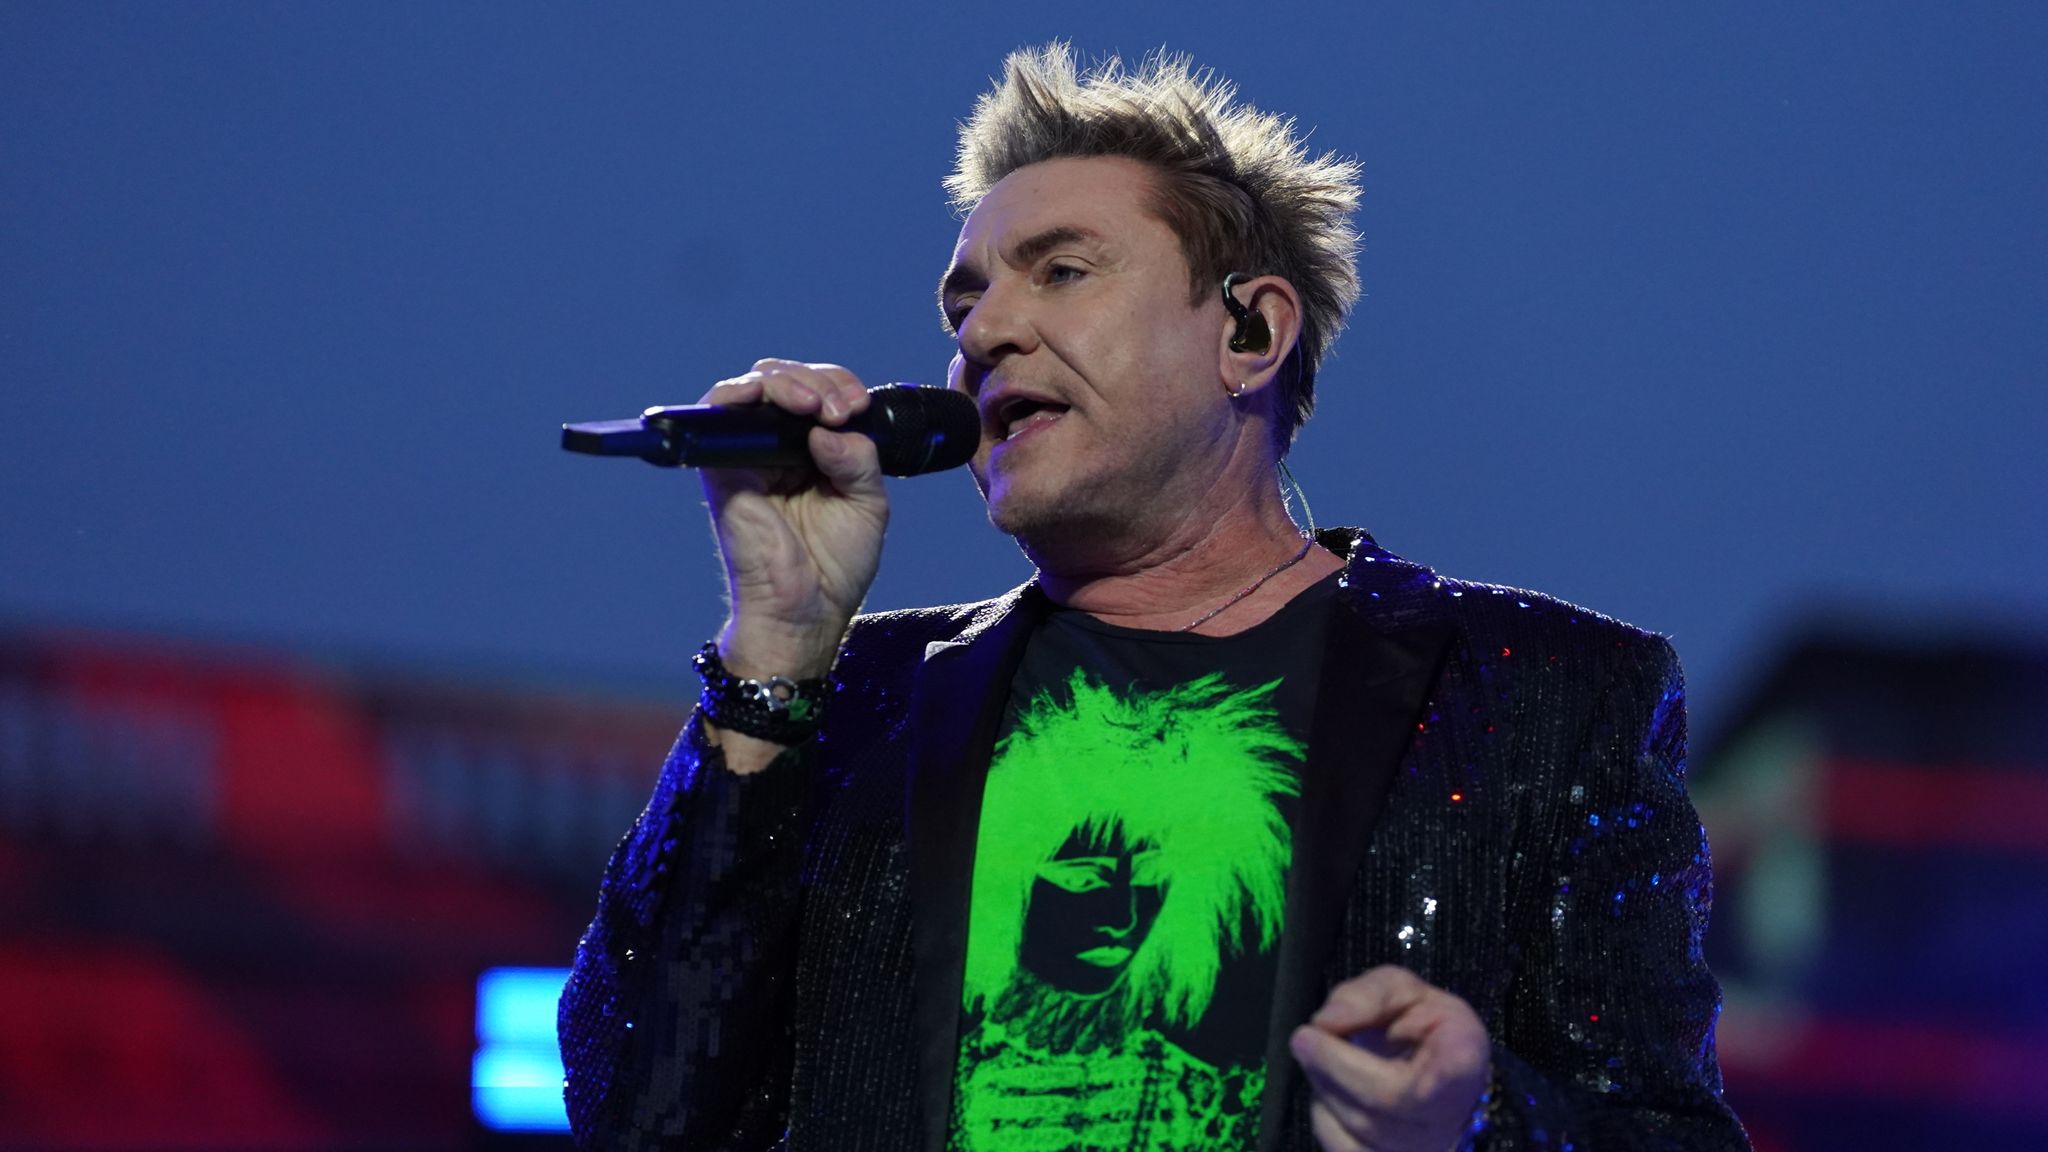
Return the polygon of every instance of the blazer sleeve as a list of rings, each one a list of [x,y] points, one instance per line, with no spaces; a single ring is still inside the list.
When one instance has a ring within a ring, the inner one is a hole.
[[[1743,1128],[1723,1102],[1713,1031],[1720,1008],[1720,989],[1704,962],[1701,946],[1711,900],[1711,868],[1705,834],[1685,791],[1686,726],[1682,674],[1672,646],[1661,638],[1636,633],[1616,647],[1617,665],[1594,706],[1569,770],[1538,824],[1549,902],[1531,913],[1522,935],[1526,947],[1494,1046],[1494,1078],[1471,1144],[1487,1150],[1747,1150]]]
[[[600,885],[597,914],[579,946],[558,1010],[558,1035],[565,1071],[564,1093],[573,1134],[579,1148],[629,1149],[676,1146],[712,1149],[767,1148],[785,1133],[790,1073],[789,1003],[796,949],[809,745],[791,749],[759,773],[743,777],[727,771],[693,715],[664,764],[651,800],[609,861]]]

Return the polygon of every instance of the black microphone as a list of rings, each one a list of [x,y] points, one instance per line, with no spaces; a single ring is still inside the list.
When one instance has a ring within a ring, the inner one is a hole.
[[[699,405],[648,408],[639,419],[562,425],[562,447],[568,451],[605,456],[635,456],[663,467],[755,467],[811,465],[806,435],[819,421],[765,404],[727,406]],[[979,410],[970,397],[945,388],[888,383],[868,390],[870,406],[835,430],[860,432],[876,442],[882,473],[892,476],[908,476],[954,468],[970,460],[978,446],[981,433]]]

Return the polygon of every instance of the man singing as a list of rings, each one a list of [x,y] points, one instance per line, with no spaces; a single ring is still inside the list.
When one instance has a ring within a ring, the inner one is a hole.
[[[1230,88],[1173,59],[1081,72],[1060,44],[1014,56],[964,128],[949,191],[966,218],[939,287],[957,349],[948,381],[978,404],[983,436],[971,467],[996,528],[1016,539],[1038,569],[1025,586],[980,604],[855,616],[878,567],[888,512],[873,442],[839,428],[868,398],[844,367],[769,359],[709,390],[706,404],[768,404],[815,418],[809,468],[703,472],[732,602],[728,624],[697,658],[706,685],[641,817],[613,857],[560,1010],[570,1116],[585,1148],[1002,1149],[1746,1149],[1746,1137],[1722,1101],[1712,1033],[1720,993],[1699,956],[1710,888],[1707,846],[1683,787],[1685,725],[1679,664],[1664,639],[1540,594],[1445,578],[1346,528],[1305,537],[1288,516],[1277,470],[1312,401],[1317,372],[1356,295],[1355,166],[1308,152],[1288,121],[1234,102]]]

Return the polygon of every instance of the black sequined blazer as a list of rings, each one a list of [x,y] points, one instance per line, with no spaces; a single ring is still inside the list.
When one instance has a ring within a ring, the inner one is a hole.
[[[1395,962],[1470,1002],[1494,1038],[1494,1085],[1476,1147],[1496,1149],[1746,1149],[1744,1132],[1722,1102],[1713,1035],[1720,995],[1699,950],[1711,891],[1707,845],[1683,786],[1685,723],[1679,663],[1665,640],[1538,593],[1447,579],[1385,551],[1364,533],[1338,529],[1321,542],[1348,557],[1311,729],[1280,952],[1259,1150],[1313,1149],[1306,1084],[1285,1043],[1337,981]],[[593,1149],[799,1149],[943,1152],[957,1050],[971,867],[979,800],[1012,673],[1047,600],[1029,585],[982,604],[864,616],[855,622],[837,665],[838,683],[820,736],[749,778],[730,775],[689,724],[662,769],[650,803],[611,859],[559,1011],[568,1108],[579,1145]]]

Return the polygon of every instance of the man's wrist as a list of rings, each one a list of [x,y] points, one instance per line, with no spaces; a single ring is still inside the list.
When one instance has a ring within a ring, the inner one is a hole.
[[[773,677],[801,680],[820,678],[829,673],[835,661],[844,625],[834,628],[809,628],[730,622],[722,629],[716,642],[719,656],[734,676],[763,680]]]

